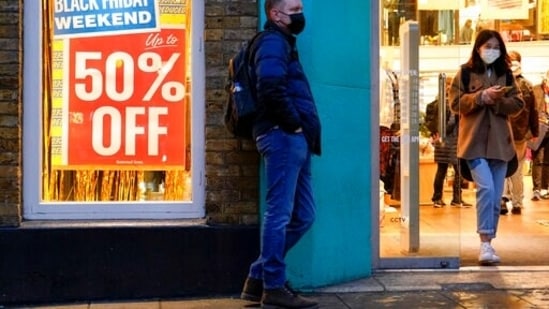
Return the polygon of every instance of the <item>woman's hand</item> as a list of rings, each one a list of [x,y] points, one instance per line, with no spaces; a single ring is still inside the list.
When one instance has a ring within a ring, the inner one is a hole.
[[[484,90],[482,93],[482,97],[481,98],[484,104],[487,105],[493,105],[500,99],[505,96],[505,88],[501,86],[497,85],[498,86],[493,86]]]

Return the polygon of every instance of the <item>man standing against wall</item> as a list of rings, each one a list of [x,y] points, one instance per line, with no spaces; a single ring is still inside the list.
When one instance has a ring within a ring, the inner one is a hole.
[[[311,182],[311,154],[320,155],[320,122],[308,80],[299,61],[295,37],[305,28],[302,0],[265,0],[265,10],[267,21],[263,32],[251,47],[252,81],[255,81],[258,106],[258,114],[254,126],[253,135],[259,152],[264,160],[266,180],[266,205],[263,216],[263,229],[261,235],[260,257],[251,265],[241,296],[244,300],[261,301],[263,308],[318,308],[318,302],[299,295],[290,289],[287,282],[285,258],[286,254],[302,237],[312,225],[315,217],[315,206]]]

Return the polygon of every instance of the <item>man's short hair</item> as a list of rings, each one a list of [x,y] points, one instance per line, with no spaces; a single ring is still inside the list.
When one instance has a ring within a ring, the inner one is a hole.
[[[269,13],[272,8],[278,6],[282,3],[286,1],[284,0],[266,0],[265,3],[265,13],[268,20],[270,16],[270,14]]]

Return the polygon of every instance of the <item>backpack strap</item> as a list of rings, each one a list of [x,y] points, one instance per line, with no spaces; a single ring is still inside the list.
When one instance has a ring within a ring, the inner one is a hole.
[[[510,86],[513,85],[514,77],[511,70],[507,70],[506,73],[506,86]]]
[[[255,34],[252,38],[248,40],[246,44],[244,58],[246,62],[246,73],[248,77],[248,81],[253,85],[253,81],[255,80],[254,68],[252,59],[253,55],[253,50],[257,44],[255,44],[258,40],[266,31],[260,31]],[[255,85],[249,88],[254,98],[256,98],[256,90]]]
[[[255,55],[258,45],[260,41],[259,39],[266,34],[273,33],[282,37],[284,37],[283,34],[271,29],[266,29],[256,33],[248,42],[246,49],[246,56],[248,67],[248,74],[250,81],[254,81],[256,77],[254,70],[254,64],[253,59]],[[255,86],[253,90],[255,96]]]
[[[252,76],[253,63],[252,61],[253,49],[256,48],[255,44],[258,39],[264,32],[265,31],[260,31],[255,34],[251,39],[247,41],[246,46],[245,53],[246,65],[247,63],[248,76]]]
[[[257,49],[257,45],[260,37],[268,33],[274,33],[281,36],[283,35],[277,31],[271,29],[267,29],[256,33],[248,42],[247,49],[247,55],[248,63],[251,64],[253,63],[251,61],[256,49]]]
[[[462,65],[461,70],[461,81],[464,88],[467,88],[469,84],[470,80],[470,68],[464,65]]]

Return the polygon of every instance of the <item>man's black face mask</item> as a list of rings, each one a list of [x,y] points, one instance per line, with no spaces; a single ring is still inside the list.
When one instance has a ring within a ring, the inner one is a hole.
[[[305,26],[305,18],[303,13],[287,14],[283,12],[279,12],[289,17],[290,19],[290,23],[287,27],[290,32],[295,35],[299,34],[300,33],[304,30]]]
[[[289,28],[290,32],[297,35],[303,31],[305,27],[305,18],[303,13],[296,13],[298,14],[293,14],[289,15],[291,22],[289,26],[288,24],[288,30]]]

